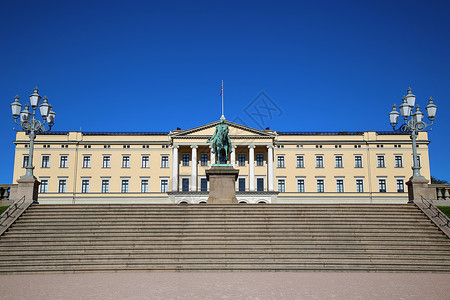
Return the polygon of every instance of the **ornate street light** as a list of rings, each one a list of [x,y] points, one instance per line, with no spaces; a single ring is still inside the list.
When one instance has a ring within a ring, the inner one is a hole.
[[[426,124],[423,120],[424,115],[420,110],[420,106],[415,104],[416,96],[412,92],[411,88],[408,88],[406,96],[402,98],[403,102],[399,107],[400,113],[397,110],[397,106],[393,104],[393,110],[389,113],[390,123],[394,130],[397,124],[400,114],[404,119],[404,123],[396,130],[411,134],[413,153],[413,174],[412,178],[425,178],[420,173],[420,168],[418,161],[416,145],[416,141],[419,131],[424,131],[426,128],[431,126],[436,115],[437,106],[433,103],[434,99],[430,97],[428,100],[429,102],[426,108],[430,124]],[[413,112],[414,107],[415,111]]]
[[[32,164],[33,160],[34,141],[37,134],[51,129],[54,123],[56,113],[52,110],[52,106],[48,104],[48,97],[43,97],[43,102],[40,106],[39,104],[41,97],[38,93],[38,89],[36,86],[33,93],[29,96],[30,100],[30,104],[25,104],[25,109],[21,111],[22,105],[20,104],[18,95],[14,98],[14,102],[10,104],[15,123],[21,126],[24,131],[28,134],[30,139],[29,148],[29,156],[28,163],[26,167],[26,174],[20,178],[34,178],[33,171],[34,168]],[[39,107],[43,122],[36,120],[36,109]],[[48,129],[43,125],[48,124]],[[29,109],[31,103],[31,112]],[[18,117],[20,121],[17,121]]]

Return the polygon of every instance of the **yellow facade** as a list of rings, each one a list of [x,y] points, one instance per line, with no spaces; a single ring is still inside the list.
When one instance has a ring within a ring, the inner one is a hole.
[[[347,202],[400,203],[408,201],[406,183],[412,174],[412,149],[409,135],[384,132],[339,132],[331,133],[279,132],[271,130],[259,130],[226,121],[229,127],[233,150],[228,161],[240,172],[236,186],[238,200],[249,203],[262,202],[282,203],[315,202]],[[207,199],[207,187],[205,172],[216,161],[206,140],[212,135],[218,121],[188,130],[175,130],[169,133],[131,133],[50,132],[36,136],[33,164],[35,175],[41,183],[40,203],[178,203],[182,201],[196,204]],[[14,171],[15,181],[25,174],[24,161],[28,155],[29,137],[23,132],[17,132]],[[421,173],[425,178],[430,179],[427,132],[420,132],[418,139],[418,152],[422,169]]]

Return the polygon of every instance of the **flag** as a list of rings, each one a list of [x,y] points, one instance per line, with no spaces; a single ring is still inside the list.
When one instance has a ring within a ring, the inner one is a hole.
[[[221,96],[223,92],[223,83],[222,83],[221,87],[221,91],[219,95],[220,96]]]

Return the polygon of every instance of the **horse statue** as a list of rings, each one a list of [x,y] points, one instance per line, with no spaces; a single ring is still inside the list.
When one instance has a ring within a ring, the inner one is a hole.
[[[216,154],[218,158],[218,162],[222,161],[223,158],[225,158],[225,161],[228,161],[228,153],[231,148],[231,140],[228,134],[229,132],[228,125],[224,123],[224,119],[221,117],[220,122],[216,127],[216,130],[211,138],[206,141],[209,142],[213,142],[212,148],[212,152]]]

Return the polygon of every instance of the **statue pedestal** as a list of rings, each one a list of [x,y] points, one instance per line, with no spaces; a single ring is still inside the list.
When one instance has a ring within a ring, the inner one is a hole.
[[[208,204],[237,204],[238,202],[235,196],[236,192],[235,183],[238,177],[239,170],[234,169],[232,165],[213,165],[210,170],[206,170],[207,179],[210,183],[209,186],[210,188],[209,197],[207,201]]]

